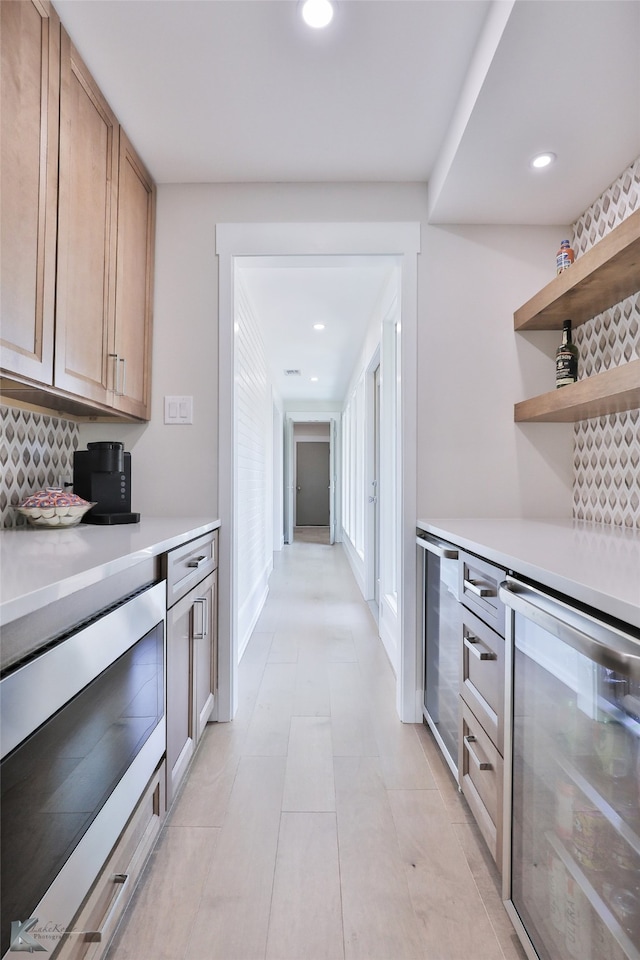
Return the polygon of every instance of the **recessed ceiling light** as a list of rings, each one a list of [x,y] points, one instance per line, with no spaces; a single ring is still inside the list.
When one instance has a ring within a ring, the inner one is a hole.
[[[530,166],[536,169],[542,169],[552,164],[556,159],[556,154],[552,152],[545,152],[534,156],[530,162]]]
[[[313,329],[317,331],[321,331],[325,329],[325,324],[321,323],[317,323],[313,324]]]
[[[333,15],[333,6],[330,0],[305,0],[302,9],[302,15],[304,20],[307,25],[315,29],[325,28],[331,22]]]
[[[320,379],[316,376],[310,378],[311,382],[318,382],[318,379]]]

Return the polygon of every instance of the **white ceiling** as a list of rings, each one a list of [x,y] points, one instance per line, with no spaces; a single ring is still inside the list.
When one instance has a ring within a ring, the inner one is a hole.
[[[275,388],[285,401],[321,401],[338,402],[344,399],[371,319],[394,269],[394,259],[381,257],[304,257],[272,258],[247,258],[240,271],[254,310],[267,334],[265,346]],[[317,323],[325,324],[324,331],[315,331],[312,326]],[[287,375],[284,371],[300,369],[300,375]]]
[[[53,0],[64,25],[157,182],[428,181],[431,222],[440,223],[569,224],[640,154],[640,1],[631,0],[338,0],[334,22],[324,31],[311,31],[302,24],[298,0]],[[291,344],[299,333],[300,317],[311,316],[320,300],[339,316],[354,316],[354,290],[365,305],[380,288],[375,269],[349,278],[343,265],[300,283],[306,271],[282,269],[271,277],[260,267],[252,278],[252,298],[273,327],[265,330],[268,343]],[[341,343],[318,371],[323,383],[340,383],[343,356],[359,348]],[[546,172],[532,172],[527,161],[541,149],[557,152],[558,162]],[[274,358],[274,370],[307,364],[306,345],[296,359],[284,352]],[[313,359],[320,363],[317,334]],[[354,322],[354,337],[361,336],[361,326]]]

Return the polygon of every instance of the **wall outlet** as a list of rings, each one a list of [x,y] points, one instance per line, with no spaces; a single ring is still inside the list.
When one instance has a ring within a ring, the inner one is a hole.
[[[165,396],[164,401],[164,424],[193,424],[193,396]]]

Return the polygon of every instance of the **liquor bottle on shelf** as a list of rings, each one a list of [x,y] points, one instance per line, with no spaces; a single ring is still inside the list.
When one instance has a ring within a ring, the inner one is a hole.
[[[560,248],[557,253],[556,260],[557,275],[558,275],[571,266],[574,262],[575,257],[573,249],[571,248],[569,240],[562,240],[561,243]]]
[[[556,387],[561,387],[576,382],[578,375],[578,351],[576,345],[572,342],[571,335],[571,320],[568,319],[563,322],[563,335],[561,345],[557,348],[555,361],[556,365]]]

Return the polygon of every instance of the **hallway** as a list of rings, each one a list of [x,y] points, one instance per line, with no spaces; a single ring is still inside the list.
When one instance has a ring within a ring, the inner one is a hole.
[[[498,876],[426,726],[400,724],[395,711],[395,681],[366,603],[362,600],[341,547],[298,541],[276,554],[269,597],[240,666],[240,705],[234,722],[209,725],[184,787],[173,808],[132,903],[108,955],[109,960],[487,960],[521,960],[524,956],[500,902]]]

